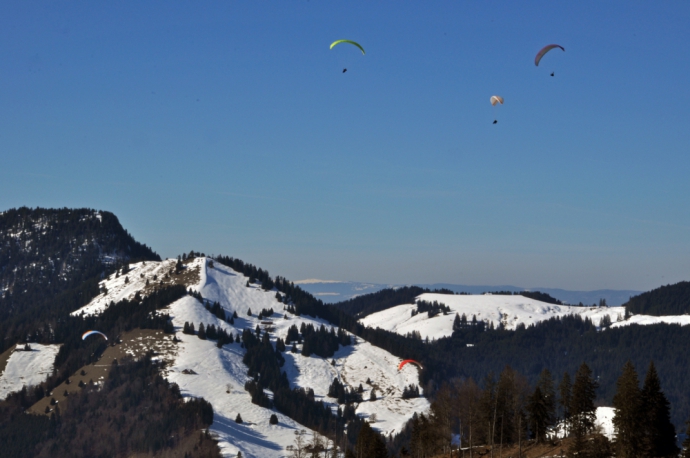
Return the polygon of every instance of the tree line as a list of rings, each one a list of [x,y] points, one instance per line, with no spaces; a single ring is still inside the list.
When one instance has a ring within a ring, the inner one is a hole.
[[[686,281],[682,281],[673,285],[666,285],[633,297],[625,304],[626,310],[631,313],[660,316],[667,315],[681,315],[690,313],[690,282]]]
[[[569,456],[607,457],[614,455],[621,457],[674,457],[678,455],[675,430],[670,420],[669,403],[661,389],[661,383],[653,363],[650,363],[644,383],[640,389],[634,366],[628,362],[624,366],[617,382],[617,391],[614,397],[615,415],[613,421],[615,428],[615,438],[612,442],[596,428],[596,392],[598,385],[588,364],[582,363],[573,377],[565,371],[558,384],[547,368],[542,371],[536,384],[530,385],[527,378],[507,365],[496,379],[492,372],[485,376],[481,386],[471,378],[451,381],[436,391],[429,414],[415,415],[401,433],[389,439],[389,450],[392,456],[408,456],[416,458],[428,458],[441,454],[453,456],[453,437],[460,437],[460,446],[469,448],[468,455],[473,458],[475,447],[482,445],[501,452],[504,447],[517,445],[521,455],[524,445],[544,443],[554,437],[572,437],[568,450]]]
[[[416,303],[416,309],[413,309],[411,313],[412,316],[416,316],[417,314],[426,312],[428,314],[428,318],[432,318],[443,312],[444,316],[451,312],[450,307],[437,301],[430,302],[422,300],[418,300]]]

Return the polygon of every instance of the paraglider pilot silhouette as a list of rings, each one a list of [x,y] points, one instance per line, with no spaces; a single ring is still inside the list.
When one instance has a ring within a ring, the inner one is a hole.
[[[498,104],[502,105],[504,103],[504,99],[501,97],[497,95],[494,95],[490,97],[490,101],[491,105],[495,107]],[[497,120],[496,118],[493,122],[493,124],[497,124]]]
[[[343,40],[337,40],[330,45],[330,49],[332,49],[337,45],[343,43],[347,43],[355,46],[360,49],[363,55],[365,55],[365,51],[361,45],[353,41],[349,40],[341,39]],[[344,68],[342,72],[343,73],[347,72],[347,68]]]

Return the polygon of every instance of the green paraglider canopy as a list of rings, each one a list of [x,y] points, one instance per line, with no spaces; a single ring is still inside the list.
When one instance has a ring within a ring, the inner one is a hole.
[[[353,45],[360,49],[363,55],[365,54],[365,51],[361,45],[355,42],[350,40],[343,39],[341,40],[337,40],[333,42],[330,46],[330,49],[332,49],[337,45],[343,43],[348,43]]]

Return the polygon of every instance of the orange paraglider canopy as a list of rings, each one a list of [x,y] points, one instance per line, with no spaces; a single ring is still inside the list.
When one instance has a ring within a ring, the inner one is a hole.
[[[399,370],[401,370],[403,366],[404,366],[409,363],[415,364],[416,365],[421,369],[423,369],[422,365],[418,362],[414,360],[410,359],[406,359],[408,360],[404,360],[399,364],[398,369]]]

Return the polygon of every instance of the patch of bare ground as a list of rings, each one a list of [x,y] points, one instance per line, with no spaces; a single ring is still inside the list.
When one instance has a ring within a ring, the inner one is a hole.
[[[165,334],[162,330],[142,329],[134,329],[123,334],[118,342],[112,342],[106,349],[98,360],[92,364],[86,365],[77,370],[70,378],[53,389],[52,393],[43,398],[29,408],[27,412],[35,414],[50,414],[55,408],[69,401],[69,396],[79,392],[83,386],[92,383],[102,383],[108,376],[114,360],[122,360],[125,356],[140,357],[150,351],[154,351],[154,356],[165,363],[172,361],[176,353],[176,344],[173,340],[173,334]]]
[[[199,283],[201,267],[198,263],[193,263],[194,259],[189,259],[182,262],[182,270],[176,271],[176,262],[170,262],[163,272],[156,274],[155,278],[150,278],[148,285],[145,286],[141,294],[146,296],[158,289],[173,285],[183,285],[188,288]]]
[[[12,346],[0,355],[0,376],[4,372],[10,356],[16,347],[17,346]]]
[[[537,444],[534,440],[526,441],[522,444],[521,451],[518,444],[503,445],[501,448],[499,445],[494,445],[493,458],[547,458],[566,457],[573,438],[564,438],[566,439],[552,440]],[[479,446],[474,448],[472,455],[468,448],[453,451],[453,458],[488,458],[492,456],[490,446]],[[592,446],[596,447],[602,435],[594,434],[588,437],[588,442]],[[446,454],[438,455],[433,458],[448,458],[450,454]],[[602,447],[599,451],[604,452],[602,456],[609,456],[605,451],[606,447]]]

